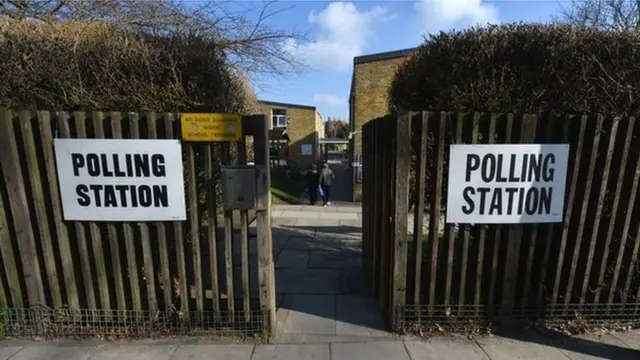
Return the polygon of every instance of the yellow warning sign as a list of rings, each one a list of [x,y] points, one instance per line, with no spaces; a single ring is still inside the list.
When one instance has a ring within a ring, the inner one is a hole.
[[[216,142],[229,142],[240,141],[242,134],[241,115],[237,114],[207,113],[186,113],[181,115],[182,140],[187,141]]]

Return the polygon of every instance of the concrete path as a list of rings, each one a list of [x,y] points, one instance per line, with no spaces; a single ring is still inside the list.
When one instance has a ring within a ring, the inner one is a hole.
[[[126,359],[147,360],[342,360],[442,360],[456,359],[475,360],[529,359],[572,360],[595,359],[627,360],[640,359],[640,331],[599,336],[584,336],[575,338],[551,338],[528,333],[510,337],[495,336],[472,339],[461,337],[439,337],[423,340],[404,339],[396,340],[381,339],[377,341],[345,342],[324,342],[297,344],[207,344],[200,340],[176,339],[168,341],[141,341],[108,343],[91,341],[79,342],[71,341],[46,343],[0,342],[0,360],[122,360]]]
[[[387,327],[377,303],[372,299],[364,285],[364,276],[362,272],[361,209],[359,204],[340,203],[327,207],[302,205],[273,207],[273,238],[278,249],[275,254],[276,280],[276,291],[279,295],[278,324],[275,342],[302,343],[318,339],[330,340],[346,337],[356,340],[375,338],[391,339],[395,336],[385,331]]]

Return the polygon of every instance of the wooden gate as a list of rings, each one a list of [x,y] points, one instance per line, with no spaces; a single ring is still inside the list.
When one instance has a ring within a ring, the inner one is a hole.
[[[53,144],[54,138],[137,139],[181,139],[178,113],[154,113],[13,111],[0,108],[0,265],[0,336],[147,336],[169,334],[253,334],[265,332],[275,323],[275,289],[270,220],[270,181],[267,119],[263,116],[243,116],[243,136],[239,143],[182,143],[187,213],[187,220],[172,222],[70,222],[63,219]],[[256,211],[221,211],[220,166],[239,165],[255,162],[258,198]]]
[[[407,330],[431,326],[440,329],[448,326],[465,331],[490,324],[527,320],[554,322],[573,321],[637,326],[640,322],[640,153],[640,122],[634,117],[593,115],[456,113],[424,111],[391,115],[368,122],[363,129],[364,186],[363,193],[363,247],[364,267],[369,276],[371,287],[397,330]],[[520,144],[566,144],[570,147],[562,223],[494,224],[445,224],[448,166],[461,166],[449,162],[449,145],[454,144]]]

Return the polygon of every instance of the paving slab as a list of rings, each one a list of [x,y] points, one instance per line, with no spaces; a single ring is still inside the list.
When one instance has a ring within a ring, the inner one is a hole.
[[[613,336],[606,334],[601,335],[587,335],[572,337],[563,337],[560,339],[554,339],[553,344],[568,358],[572,360],[610,359],[640,359],[640,352],[631,348],[625,343]]]
[[[291,205],[283,204],[281,205],[273,205],[272,208],[272,212],[277,211],[301,211],[303,207],[303,205]]]
[[[344,206],[338,205],[337,208],[337,212],[344,213],[362,213],[362,206]]]
[[[347,295],[370,295],[370,290],[368,282],[366,280],[364,273],[360,263],[357,267],[353,267],[342,269],[342,294]]]
[[[285,210],[278,216],[281,217],[287,218],[308,219],[314,219],[319,217],[318,213],[314,212],[302,211],[297,211]]]
[[[340,274],[339,270],[323,269],[275,269],[276,280],[276,292],[298,294],[336,294],[340,293]]]
[[[323,212],[321,213],[320,214],[320,219],[335,220],[341,221],[348,220],[352,220],[357,221],[359,216],[355,213],[343,212],[344,213],[332,212]]]
[[[388,342],[353,343],[343,343],[331,344],[331,350],[332,360],[410,360],[406,350],[402,342]]]
[[[386,326],[382,312],[375,299],[361,296],[348,296],[338,295],[336,298],[336,335],[377,337],[382,337],[390,335],[385,330]]]
[[[286,244],[285,249],[296,250],[301,250],[312,251],[316,250],[333,251],[338,251],[342,248],[343,244],[341,239],[328,239],[313,237],[299,237],[295,236],[290,238]]]
[[[309,251],[303,250],[284,249],[278,254],[278,259],[275,265],[278,268],[286,268],[305,269],[309,261]]]
[[[540,336],[527,336],[523,338],[509,338],[497,336],[491,337],[484,337],[477,340],[481,347],[492,360],[513,360],[517,359],[536,360],[565,360],[568,358],[564,354],[557,349],[551,346],[541,344]]]
[[[97,350],[90,359],[93,360],[122,360],[126,359],[147,360],[169,360],[176,350],[176,346],[152,346],[118,345],[106,345]]]
[[[612,335],[623,342],[629,347],[633,349],[640,350],[640,330],[632,330],[630,331],[613,333]]]
[[[204,345],[184,346],[180,345],[176,350],[171,360],[250,360],[254,346],[252,345]]]
[[[476,360],[489,360],[482,349],[473,341],[461,338],[430,338],[423,341],[406,341],[405,346],[412,360],[446,360],[453,359]]]
[[[362,223],[359,219],[357,220],[350,220],[346,219],[342,220],[342,218],[339,223],[342,226],[354,228],[360,230],[358,231],[359,233],[362,227]]]
[[[309,268],[323,268],[338,269],[355,267],[361,264],[360,254],[346,249],[330,251],[326,250],[319,250],[311,251],[309,262]]]
[[[254,353],[250,360],[330,360],[330,349],[328,344],[306,344],[304,345],[256,345]]]
[[[273,215],[272,216],[272,226],[293,226],[297,220],[298,219],[294,217],[290,218],[281,217]]]
[[[96,349],[95,347],[71,346],[39,345],[34,346],[26,346],[10,358],[12,360],[86,360],[90,358]]]
[[[298,294],[294,295],[286,322],[284,332],[286,334],[313,334],[336,335],[335,307],[335,298],[331,295],[304,295]]]
[[[335,226],[339,226],[339,219],[320,219],[320,214],[314,213],[306,213],[314,216],[306,217],[299,217],[294,226],[298,228],[311,227],[317,228],[318,227]]]
[[[0,344],[0,360],[6,360],[8,359],[22,349],[22,347],[18,346],[11,346],[3,347],[1,343]]]

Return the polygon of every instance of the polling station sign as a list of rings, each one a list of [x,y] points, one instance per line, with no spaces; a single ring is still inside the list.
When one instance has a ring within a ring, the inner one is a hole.
[[[450,152],[447,203],[447,223],[497,224],[502,223],[547,223],[562,222],[569,148],[569,144],[521,144],[483,145],[451,145]]]
[[[174,221],[186,219],[181,148],[179,140],[56,139],[54,143],[58,176],[64,215],[64,220],[85,221]]]

